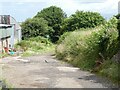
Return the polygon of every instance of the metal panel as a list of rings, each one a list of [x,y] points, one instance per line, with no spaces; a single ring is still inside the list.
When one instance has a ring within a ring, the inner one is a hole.
[[[5,28],[7,29],[4,28],[0,28],[0,38],[4,38],[12,35],[12,32],[13,28]]]
[[[10,24],[10,15],[0,15],[0,23],[3,24]]]

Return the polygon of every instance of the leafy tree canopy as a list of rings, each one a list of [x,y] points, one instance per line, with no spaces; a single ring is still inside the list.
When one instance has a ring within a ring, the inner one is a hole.
[[[102,24],[106,21],[105,20],[99,13],[95,12],[91,12],[87,11],[89,12],[80,11],[76,11],[76,13],[71,15],[70,17],[65,20],[64,21],[62,29],[65,31],[65,30],[68,31],[73,31],[77,29],[84,28],[89,28],[97,26]]]
[[[34,18],[42,18],[40,17],[44,18],[47,22],[48,20],[48,26],[52,27],[54,31],[51,35],[50,33],[50,37],[53,42],[57,41],[60,35],[61,24],[66,17],[66,15],[61,8],[55,6],[51,6],[47,8],[45,8],[39,12],[37,14]]]
[[[51,29],[48,25],[48,22],[42,18],[34,18],[32,19],[28,19],[24,22],[23,22],[21,26],[22,26],[22,33],[23,39],[30,38],[31,37],[42,36],[46,37],[48,34],[52,32],[52,27]]]
[[[119,14],[115,16],[118,20],[118,23],[117,28],[119,32],[119,38],[118,38],[120,42],[120,14]]]

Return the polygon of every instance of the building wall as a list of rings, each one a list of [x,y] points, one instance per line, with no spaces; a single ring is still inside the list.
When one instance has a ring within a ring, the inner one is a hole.
[[[1,54],[3,49],[4,51],[4,47],[6,47],[11,48],[9,47],[10,43],[10,38],[6,38],[8,39],[1,40],[0,41],[0,52]],[[8,44],[7,46],[6,40],[7,40]],[[2,45],[3,42],[3,47]]]
[[[6,28],[0,28],[0,38],[4,38],[10,36],[11,36],[12,33],[10,33],[14,30],[13,29],[12,27],[8,28],[4,29]]]
[[[11,40],[11,44],[13,48],[14,44],[21,41],[21,28],[18,22],[16,22],[16,20],[12,17],[10,17],[10,24],[12,24],[14,28],[14,32],[12,32]]]
[[[14,18],[10,16],[9,19],[10,21],[9,22],[10,24],[8,25],[12,25],[12,27],[6,30],[2,30],[1,28],[0,33],[0,40],[4,35],[4,37],[9,36],[11,37],[9,38],[8,39],[8,45],[11,45],[12,48],[14,48],[14,44],[15,44],[19,41],[20,43],[21,37],[21,28],[19,24],[19,22],[18,24]],[[5,47],[6,45],[6,40],[3,40],[3,43]],[[2,50],[1,47],[2,49],[1,40],[0,42],[0,51]],[[0,16],[2,16],[1,14]],[[8,16],[9,16],[9,15],[8,14]]]

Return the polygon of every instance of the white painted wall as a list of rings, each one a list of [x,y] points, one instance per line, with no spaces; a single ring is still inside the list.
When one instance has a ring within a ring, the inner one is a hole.
[[[10,24],[13,25],[14,29],[13,33],[12,31],[11,42],[11,46],[13,47],[15,43],[22,41],[21,40],[21,36],[22,38],[21,33],[21,27],[17,21],[16,23],[16,20],[12,17],[10,17]]]

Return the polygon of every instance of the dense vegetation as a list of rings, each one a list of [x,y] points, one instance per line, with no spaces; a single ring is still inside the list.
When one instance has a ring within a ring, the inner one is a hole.
[[[30,38],[25,40],[20,41],[22,42],[16,44],[15,46],[18,51],[23,51],[22,56],[27,56],[41,54],[42,53],[54,51],[54,45],[47,39],[43,37],[39,36],[39,37]]]
[[[41,18],[41,17],[45,19],[47,22],[48,20],[48,26],[50,26],[53,30],[53,32],[49,34],[50,39],[52,42],[56,42],[59,38],[60,35],[61,25],[63,21],[66,17],[66,15],[61,8],[55,6],[51,6],[51,7],[46,8],[37,13],[38,14],[34,17],[37,18]]]
[[[40,36],[47,37],[48,34],[52,32],[52,28],[48,26],[48,22],[42,18],[35,18],[31,19],[28,19],[24,22],[23,22],[21,26],[22,26],[22,31],[23,39],[27,39],[33,37]]]
[[[42,36],[49,38],[52,42],[56,42],[59,39],[61,27],[61,24],[66,17],[66,15],[61,8],[55,6],[51,6],[51,7],[46,8],[37,13],[38,14],[31,19],[26,20],[21,26],[22,26],[22,32],[23,38],[27,38],[31,37]]]
[[[105,20],[99,13],[95,12],[88,12],[80,11],[76,11],[76,13],[71,15],[70,17],[64,20],[62,29],[65,31],[72,31],[82,28],[90,28],[98,26],[105,23]]]
[[[117,20],[115,17],[113,18],[103,26],[98,27],[91,29],[91,28],[80,30],[79,30],[72,32],[68,32],[62,35],[59,41],[57,42],[59,43],[56,49],[56,54],[59,59],[65,60],[70,63],[74,65],[75,66],[82,68],[80,69],[88,70],[93,72],[97,72],[112,79],[112,80],[117,82],[120,81],[120,77],[118,73],[117,75],[119,69],[118,68],[119,63],[118,63],[113,60],[112,62],[111,58],[118,52],[119,45],[118,38],[117,24]]]
[[[90,12],[78,11],[74,14],[67,18],[67,16],[61,8],[55,6],[51,6],[51,7],[46,8],[37,13],[37,15],[36,15],[31,19],[26,20],[21,26],[22,26],[22,31],[23,39],[31,37],[42,36],[49,38],[52,42],[54,42],[58,41],[59,37],[65,32],[68,31],[73,31],[77,29],[84,28],[89,28],[101,25],[105,23],[105,20],[99,13],[95,12]]]
[[[118,38],[120,42],[120,14],[119,14],[115,16],[118,20],[118,23],[117,28],[119,32],[119,38]]]
[[[29,19],[22,23],[22,27],[23,41],[17,44],[17,48],[19,47],[23,49],[25,51],[23,55],[25,55],[24,56],[38,53],[41,51],[47,50],[47,48],[51,50],[52,49],[50,48],[55,46],[48,40],[50,40],[55,43],[56,42],[57,43],[56,52],[56,56],[60,59],[65,60],[75,66],[79,67],[84,70],[88,70],[92,72],[96,72],[111,79],[112,80],[120,83],[120,77],[118,73],[119,72],[118,65],[120,65],[120,63],[112,58],[120,49],[120,19],[119,21],[120,15],[117,15],[109,20],[110,21],[106,21],[100,14],[96,12],[92,12],[76,11],[76,13],[71,15],[72,16],[68,17],[67,16],[61,8],[54,6],[50,6],[52,7],[45,8],[39,12],[33,18]]]

